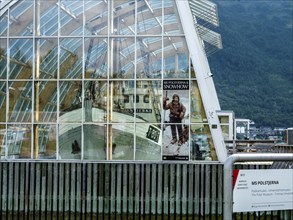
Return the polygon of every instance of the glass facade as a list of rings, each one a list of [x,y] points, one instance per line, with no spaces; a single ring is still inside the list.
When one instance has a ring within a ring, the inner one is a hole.
[[[1,159],[39,159],[104,160],[217,160],[214,146],[195,72],[193,68],[184,33],[178,13],[175,0],[107,0],[23,0],[16,3],[3,0],[2,5],[7,7],[1,11],[0,24],[0,135]]]

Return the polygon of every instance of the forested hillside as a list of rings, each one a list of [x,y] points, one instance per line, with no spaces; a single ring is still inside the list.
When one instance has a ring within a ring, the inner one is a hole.
[[[293,60],[292,35],[293,28],[292,19],[293,8],[292,1],[269,0],[263,1],[253,1],[249,0],[235,1],[231,0],[227,1],[217,0],[220,23],[220,27],[215,30],[222,35],[223,49],[209,57],[210,66],[212,71],[222,110],[233,110],[237,118],[248,118],[254,120],[257,126],[286,127],[293,127],[293,75],[292,64]]]

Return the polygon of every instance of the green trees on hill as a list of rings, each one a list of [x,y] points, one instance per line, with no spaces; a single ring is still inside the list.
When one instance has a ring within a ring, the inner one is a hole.
[[[214,74],[214,79],[220,102],[222,109],[234,111],[237,118],[248,118],[254,120],[258,126],[285,127],[293,127],[293,57],[292,38],[293,26],[292,11],[293,5],[292,1],[244,1],[216,1],[218,8],[221,27],[217,31],[222,35],[223,45],[224,49],[209,57],[211,69]]]

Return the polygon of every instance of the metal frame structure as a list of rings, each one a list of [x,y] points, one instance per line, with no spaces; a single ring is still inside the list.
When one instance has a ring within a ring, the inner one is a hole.
[[[49,1],[37,0],[17,1],[3,0],[1,4],[1,23],[4,27],[0,34],[1,43],[5,44],[1,60],[1,64],[6,67],[0,72],[1,90],[0,99],[5,101],[6,119],[0,122],[3,129],[3,133],[1,154],[3,159],[15,159],[19,156],[24,134],[31,133],[26,144],[27,155],[18,158],[40,159],[39,155],[45,152],[48,141],[49,131],[51,127],[55,136],[56,159],[60,159],[60,150],[61,142],[59,138],[62,134],[63,126],[70,126],[73,130],[80,125],[80,141],[82,146],[79,159],[85,159],[86,126],[91,122],[100,125],[106,124],[108,134],[104,136],[107,143],[107,159],[112,159],[112,126],[116,121],[112,122],[113,100],[113,89],[115,82],[127,81],[132,83],[150,81],[161,82],[166,79],[185,79],[199,90],[200,108],[202,115],[201,121],[188,122],[196,126],[200,125],[210,140],[208,145],[216,151],[215,159],[223,162],[227,156],[220,125],[216,112],[220,107],[208,62],[206,56],[222,48],[220,35],[210,30],[211,26],[215,27],[219,25],[216,4],[206,0],[170,0],[162,1],[144,0],[122,1],[69,1],[55,0]],[[107,114],[104,120],[87,122],[87,114],[91,109],[87,108],[87,90],[92,81],[105,83],[110,88],[106,88],[107,104]],[[80,98],[81,110],[74,115],[68,115],[73,120],[62,120],[61,115],[66,111],[60,107],[65,103],[66,92],[74,91],[78,90],[72,103]],[[161,62],[158,75],[141,77],[137,76],[138,72],[149,69],[140,66]],[[164,71],[168,57],[174,57],[174,76],[165,76]],[[53,85],[52,94],[41,106],[42,99],[41,94],[49,83]],[[137,115],[135,110],[133,121],[127,121],[136,133]],[[116,69],[130,71],[118,78],[113,76]],[[117,52],[118,40],[124,40],[123,51]],[[28,68],[31,74],[25,77],[21,76],[23,68]],[[94,69],[95,76],[88,76],[90,68],[96,64],[98,68]],[[65,70],[63,64],[73,62],[72,66]],[[155,123],[163,127],[164,121],[149,122],[149,124]],[[179,53],[187,57],[181,58],[182,66],[179,70],[180,61]],[[191,77],[191,62],[196,73]],[[22,59],[18,60],[15,56],[17,49]],[[17,90],[17,83],[26,85]],[[74,82],[80,84],[80,89],[73,86]],[[184,72],[185,76],[178,76],[180,71]],[[11,102],[11,96],[15,97],[15,103]],[[136,139],[133,137],[133,145],[136,146]],[[13,93],[20,92],[16,95],[9,92],[14,89]],[[133,89],[135,98],[137,90]],[[190,91],[188,99],[192,99]],[[106,59],[100,62],[96,61],[100,59]],[[119,121],[122,125],[126,121]]]

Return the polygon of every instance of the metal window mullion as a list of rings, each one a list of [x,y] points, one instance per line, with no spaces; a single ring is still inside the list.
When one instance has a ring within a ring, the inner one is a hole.
[[[59,109],[60,105],[60,57],[61,59],[60,54],[60,31],[61,27],[60,20],[60,3],[57,7],[58,18],[57,19],[58,24],[57,39],[57,87],[56,89],[57,95],[56,99],[57,103],[56,110],[57,114],[56,123],[57,123],[55,128],[56,130],[56,160],[59,160],[59,133],[60,119],[59,115],[60,115]]]
[[[10,68],[10,51],[9,44],[10,40],[9,35],[10,29],[9,20],[8,18],[7,24],[8,25],[7,30],[6,43],[7,49],[7,53],[6,74],[6,112],[5,129],[6,133],[5,138],[5,144],[6,144],[5,148],[5,152],[4,159],[8,159],[8,128],[9,110],[9,85],[8,81]],[[8,9],[8,17],[9,19],[10,14],[10,6]],[[2,155],[2,151],[0,157],[0,159]]]
[[[191,60],[189,52],[189,49],[188,52],[188,64],[189,70],[188,68],[189,76],[189,89],[188,94],[189,100],[188,98],[189,102],[189,116],[188,129],[189,129],[188,133],[189,137],[187,137],[189,141],[188,142],[189,151],[188,153],[189,157],[189,161],[191,161],[191,142],[192,142],[190,138],[191,134],[190,136],[191,132],[190,134],[191,128],[191,89],[192,91],[191,84]],[[186,42],[185,38],[184,39]]]
[[[134,17],[135,24],[134,43],[135,48],[134,49],[134,64],[135,62],[134,71],[134,98],[135,96],[134,103],[134,119],[133,123],[134,127],[133,129],[134,129],[133,143],[134,147],[133,154],[133,160],[136,160],[136,125],[136,100],[137,82],[136,84],[137,80],[137,60],[137,1],[135,1],[135,19]]]
[[[79,159],[83,160],[84,158],[84,130],[85,112],[85,106],[84,102],[85,98],[85,57],[85,38],[84,29],[82,32],[82,69],[82,106],[81,113],[82,111],[81,124],[81,158]],[[82,14],[83,21],[82,19],[83,25],[84,28],[85,26],[85,20],[84,16],[85,16],[84,8],[85,0],[83,0],[82,10],[83,16]]]
[[[162,98],[162,100],[164,95],[163,90],[164,92],[163,88],[164,72],[164,33],[164,26],[165,22],[164,17],[164,1],[162,1],[162,6],[161,4],[162,10],[162,23],[161,40],[161,84]],[[161,148],[161,159],[162,161],[163,153],[163,146],[162,148],[163,142],[163,129],[161,129],[161,141],[162,139]],[[163,117],[161,117],[161,128],[163,128],[164,124],[164,122],[165,118]],[[163,109],[162,107],[162,111],[164,111]],[[162,115],[164,116],[164,114]]]
[[[31,119],[32,117],[31,124],[32,133],[31,138],[31,158],[33,158],[34,140],[34,135],[35,135],[33,131],[34,129],[34,121],[35,121],[34,117],[34,113],[35,95],[35,90],[34,86],[35,80],[35,62],[32,62],[32,99],[32,103]],[[35,50],[36,32],[36,7],[37,2],[35,1],[34,0],[33,7],[33,40],[32,38],[33,42],[33,61],[35,61]]]

